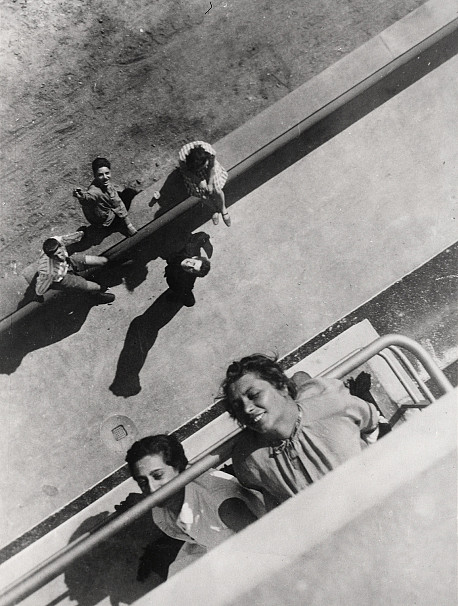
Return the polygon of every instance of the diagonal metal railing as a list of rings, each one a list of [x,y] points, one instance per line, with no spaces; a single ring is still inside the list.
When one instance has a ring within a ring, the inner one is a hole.
[[[235,430],[192,461],[190,467],[153,494],[120,515],[115,515],[101,526],[75,540],[13,583],[0,594],[0,606],[13,606],[30,595],[60,574],[76,560],[165,500],[209,469],[222,464],[228,459],[235,439],[243,429]],[[454,388],[426,350],[414,340],[403,335],[389,334],[379,338],[321,374],[321,376],[340,379],[354,370],[385,349],[394,347],[407,350],[419,360],[431,378],[444,393],[453,392]]]

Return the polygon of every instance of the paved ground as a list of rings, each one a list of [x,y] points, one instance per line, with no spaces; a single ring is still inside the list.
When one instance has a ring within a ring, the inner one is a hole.
[[[276,351],[282,356],[330,325],[455,241],[456,194],[454,183],[458,152],[450,126],[456,114],[457,87],[454,78],[458,61],[454,58],[233,206],[234,227],[203,225],[214,243],[213,268],[208,277],[198,282],[196,289],[197,305],[190,309],[173,307],[164,299],[163,259],[152,259],[147,265],[147,277],[131,293],[123,283],[113,289],[118,298],[114,306],[86,309],[81,305],[65,309],[47,308],[41,319],[42,333],[35,333],[36,341],[27,347],[27,331],[11,357],[15,367],[2,370],[0,385],[6,404],[1,421],[10,441],[3,443],[3,454],[10,464],[2,469],[1,481],[9,520],[1,541],[6,542],[98,481],[121,463],[123,458],[105,449],[99,435],[100,423],[114,413],[130,416],[143,433],[171,430],[211,403],[228,360],[251,351]],[[115,395],[112,382],[123,374],[124,395]],[[130,365],[118,365],[123,350],[129,352]],[[196,221],[197,208],[182,220],[191,224]]]
[[[209,0],[81,0],[4,0],[1,4],[0,58],[2,65],[2,92],[0,104],[0,182],[1,188],[0,277],[18,273],[35,258],[44,238],[51,232],[60,234],[81,224],[82,218],[77,201],[71,197],[72,187],[90,182],[90,162],[95,155],[107,155],[113,159],[114,173],[120,182],[139,180],[143,186],[168,173],[183,142],[197,138],[215,141],[420,5],[424,0],[346,0],[336,3],[329,0],[289,0],[283,3],[272,0],[213,0],[211,10]]]

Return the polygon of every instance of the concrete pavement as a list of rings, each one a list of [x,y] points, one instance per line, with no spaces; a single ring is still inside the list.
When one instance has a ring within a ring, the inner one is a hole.
[[[121,284],[113,289],[117,297],[115,305],[76,311],[54,309],[42,318],[43,340],[21,360],[15,372],[0,377],[0,388],[5,404],[0,418],[8,438],[2,445],[2,455],[10,464],[2,468],[1,483],[7,523],[2,530],[3,544],[70,500],[122,463],[122,456],[105,449],[98,434],[101,422],[115,413],[129,416],[142,434],[171,430],[206,407],[214,397],[228,361],[247,352],[276,350],[282,356],[456,241],[456,191],[454,186],[458,155],[453,124],[456,116],[458,92],[455,77],[458,61],[454,58],[232,206],[233,227],[203,225],[214,245],[211,274],[196,283],[196,307],[172,312],[164,300],[163,259],[153,259],[146,264],[148,276],[131,293]],[[150,347],[139,376],[142,391],[124,399],[109,391],[132,320],[144,317],[136,322]],[[198,207],[184,216],[181,228],[198,223]],[[60,341],[55,320],[66,326],[66,338]]]

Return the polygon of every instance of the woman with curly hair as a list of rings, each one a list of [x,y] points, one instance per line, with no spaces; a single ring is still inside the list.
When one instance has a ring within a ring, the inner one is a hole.
[[[350,394],[342,381],[335,379],[309,378],[303,373],[287,377],[275,358],[259,354],[255,354],[229,364],[222,387],[228,412],[245,428],[232,453],[234,472],[242,485],[260,491],[263,495],[267,509],[271,509],[316,481],[356,454],[368,444],[375,440],[378,433],[379,415],[374,405]]]

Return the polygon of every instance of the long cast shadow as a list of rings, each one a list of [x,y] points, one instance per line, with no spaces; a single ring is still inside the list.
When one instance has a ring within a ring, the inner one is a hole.
[[[4,331],[0,344],[0,374],[11,374],[17,369],[26,355],[31,352],[57,342],[79,331],[84,323],[90,310],[97,303],[89,296],[59,293],[23,319],[12,323],[9,329]],[[151,259],[162,258],[167,260],[169,256],[192,239],[198,239],[201,233],[191,234],[188,223],[179,222],[178,226],[171,224],[153,238],[149,238],[133,251],[130,257],[134,263],[125,268],[122,264],[92,272],[86,272],[88,278],[109,287],[117,286],[123,283],[129,291],[134,291],[147,277],[148,271],[147,264]],[[156,303],[158,307],[158,318],[152,316],[151,327],[157,326],[156,334],[148,350],[152,347],[158,331],[178,312],[176,301],[164,302],[160,296]],[[35,293],[35,277],[28,288],[18,308],[32,301],[40,300]],[[130,393],[124,397],[140,392],[138,375],[136,381],[132,379]],[[113,389],[120,389],[119,395],[124,395],[116,380]],[[145,335],[150,333],[149,326],[145,326],[144,331]],[[135,358],[137,368],[139,364],[138,354]],[[162,323],[157,324],[159,318],[165,318]],[[117,375],[123,373],[118,367]],[[124,373],[131,378],[133,373]],[[144,361],[139,366],[138,373],[143,365]],[[206,251],[211,257],[211,250]],[[211,249],[211,243],[206,244]]]
[[[20,365],[24,357],[31,352],[62,340],[79,331],[83,325],[92,307],[98,305],[96,299],[90,295],[59,292],[53,297],[43,303],[32,313],[19,320],[12,322],[8,329],[2,332],[2,337],[0,341],[0,374],[12,374]],[[129,268],[117,266],[97,272],[94,277],[88,275],[88,278],[106,286],[111,287],[121,284],[124,280],[128,281]],[[28,288],[18,308],[23,306],[32,301],[43,301],[43,297],[37,297],[34,290],[36,278],[34,278]]]
[[[182,303],[171,295],[171,291],[167,290],[159,296],[147,310],[141,315],[136,317],[131,323],[127,332],[125,342],[119,358],[115,377],[109,389],[117,396],[129,397],[138,394],[141,390],[139,375],[148,355],[156,340],[160,329],[167,325],[182,307]]]
[[[78,606],[95,606],[108,597],[112,606],[133,603],[165,580],[170,563],[174,560],[183,542],[168,537],[154,524],[150,510],[115,534],[98,545],[84,556],[78,559],[66,569],[64,578],[68,591],[64,596],[77,602]],[[85,520],[70,538],[70,543],[87,533],[92,534],[113,517],[106,511]],[[130,493],[126,500],[115,507],[116,515],[125,512],[143,499],[142,494]]]
[[[59,295],[45,305],[41,306],[34,314],[11,324],[10,328],[3,333],[0,345],[0,374],[11,374],[19,367],[24,357],[31,352],[59,341],[79,331],[85,321],[90,310],[95,304],[93,298],[86,296],[77,296]]]
[[[147,583],[140,583],[136,580],[139,559],[142,551],[150,540],[153,534],[153,524],[150,512],[125,528],[113,537],[103,542],[84,556],[77,560],[66,569],[64,579],[68,589],[68,597],[80,606],[95,606],[107,597],[111,605],[131,604],[163,581],[158,575],[151,575]],[[102,512],[84,521],[71,537],[70,543],[83,535],[91,532],[110,517],[108,512]]]
[[[149,207],[154,207],[155,211],[155,217],[159,217],[167,211],[185,200],[189,196],[179,169],[175,168],[168,175],[159,191],[160,196],[157,200],[153,197],[149,203]]]

